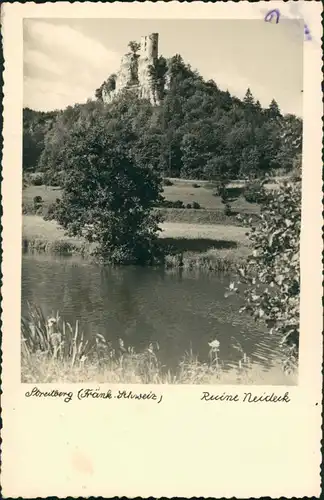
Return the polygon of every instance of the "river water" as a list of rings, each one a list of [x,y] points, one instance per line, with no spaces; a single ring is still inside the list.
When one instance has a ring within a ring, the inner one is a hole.
[[[268,336],[260,324],[255,322],[247,315],[238,312],[243,302],[240,296],[224,298],[225,287],[229,284],[230,277],[215,274],[170,272],[162,269],[156,269],[136,267],[105,268],[90,263],[78,257],[60,257],[44,254],[24,254],[22,261],[22,315],[27,314],[27,302],[33,303],[41,307],[45,315],[51,315],[59,311],[62,318],[74,325],[77,319],[86,335],[99,333],[110,340],[117,341],[121,337],[127,346],[133,346],[138,353],[151,342],[158,342],[160,347],[159,356],[165,366],[173,370],[186,351],[192,350],[201,361],[207,361],[209,349],[208,341],[216,338],[221,343],[219,356],[225,367],[235,366],[243,354],[237,348],[239,343],[249,357],[267,371],[278,357],[274,339]]]

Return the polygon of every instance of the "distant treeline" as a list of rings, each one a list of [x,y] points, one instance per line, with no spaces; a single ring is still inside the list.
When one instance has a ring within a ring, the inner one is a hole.
[[[60,183],[60,177],[65,171],[65,155],[69,153],[64,146],[72,130],[82,129],[82,123],[95,123],[97,117],[106,118],[108,127],[120,133],[120,141],[126,143],[130,154],[133,158],[150,165],[164,176],[219,180],[241,178],[261,177],[266,174],[289,172],[300,160],[302,145],[302,120],[294,115],[283,115],[274,99],[264,110],[248,88],[243,101],[219,89],[213,80],[206,81],[177,55],[167,62],[171,70],[171,79],[160,106],[154,106],[148,101],[139,99],[130,91],[126,91],[110,104],[103,103],[97,91],[97,100],[90,100],[86,103],[69,106],[63,111],[40,112],[25,108],[23,112],[23,172],[43,171],[49,183]],[[156,71],[156,85],[163,89],[163,82],[159,84],[158,78],[164,79],[164,75]]]

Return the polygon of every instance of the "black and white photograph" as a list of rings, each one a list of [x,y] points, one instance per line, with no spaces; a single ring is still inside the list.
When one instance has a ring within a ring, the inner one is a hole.
[[[23,382],[70,382],[93,381],[121,383],[194,384],[297,384],[298,377],[301,199],[301,172],[303,148],[303,28],[298,22],[265,20],[54,19],[27,19],[23,23],[24,86],[23,91],[22,289],[21,356]],[[271,61],[275,52],[275,68]]]
[[[18,2],[1,4],[1,33],[3,45],[2,260],[1,488],[4,498],[118,498],[319,498],[321,489],[322,361],[323,357],[322,212],[322,5],[315,1],[240,2]]]

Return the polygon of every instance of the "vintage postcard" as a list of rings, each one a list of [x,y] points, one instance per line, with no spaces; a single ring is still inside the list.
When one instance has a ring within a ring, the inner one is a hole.
[[[2,196],[3,279],[2,298],[2,488],[4,497],[184,497],[243,498],[320,496],[322,381],[322,95],[321,4],[317,2],[171,2],[129,3],[4,3],[0,14],[4,54]]]

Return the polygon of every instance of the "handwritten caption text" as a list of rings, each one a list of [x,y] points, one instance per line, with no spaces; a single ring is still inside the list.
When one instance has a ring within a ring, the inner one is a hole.
[[[163,395],[158,395],[151,391],[139,393],[136,393],[130,390],[118,390],[114,392],[110,389],[106,391],[100,391],[100,388],[93,389],[91,388],[82,388],[75,393],[75,399],[80,400],[95,399],[112,400],[110,399],[129,400],[148,400],[156,402],[159,404],[163,399]],[[25,395],[28,399],[29,397],[48,398],[62,398],[63,401],[67,403],[74,399],[74,391],[69,392],[56,390],[48,391],[42,391],[35,386],[31,391],[27,391]]]
[[[282,395],[277,395],[274,393],[262,393],[262,395],[255,395],[251,392],[245,392],[241,395],[235,394],[228,394],[225,392],[221,394],[212,394],[207,391],[202,393],[201,401],[215,401],[253,403],[273,403],[282,402],[289,403],[290,401],[289,392],[286,392]]]

